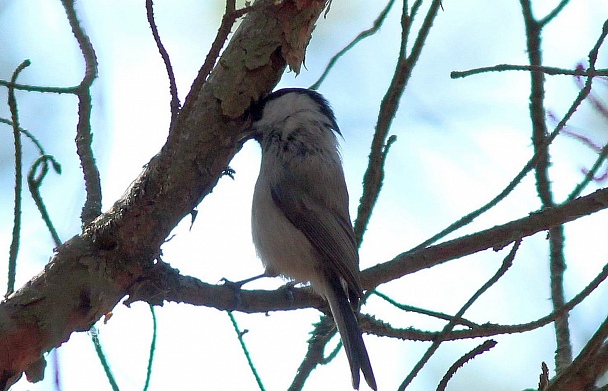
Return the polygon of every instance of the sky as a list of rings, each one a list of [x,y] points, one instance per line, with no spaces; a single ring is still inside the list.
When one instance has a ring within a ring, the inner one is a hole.
[[[526,64],[525,39],[519,1],[446,0],[401,102],[390,132],[398,137],[387,159],[385,184],[360,251],[362,269],[387,261],[427,239],[457,219],[486,203],[506,186],[532,155],[528,109],[529,79],[525,72],[495,73],[452,80],[449,72],[505,63]],[[169,94],[164,68],[148,29],[143,1],[80,0],[77,9],[97,52],[100,72],[93,89],[94,147],[102,178],[105,211],[120,197],[166,140],[169,118]],[[259,146],[250,141],[231,163],[236,179],[222,178],[213,192],[198,206],[198,219],[190,231],[189,218],[173,230],[173,239],[163,247],[164,260],[184,273],[210,283],[247,278],[263,271],[250,239],[251,198],[260,160]],[[257,389],[226,312],[172,303],[157,309],[158,343],[150,390],[183,389]],[[379,104],[391,78],[398,48],[400,4],[395,6],[378,34],[363,41],[339,61],[319,90],[331,102],[344,137],[341,150],[350,197],[351,217],[355,215]],[[0,79],[8,79],[16,66],[27,57],[33,62],[18,81],[39,85],[72,86],[82,78],[83,65],[59,2],[48,0],[0,0]],[[49,152],[57,156],[63,167],[62,176],[50,175],[42,192],[63,241],[80,232],[79,214],[84,200],[79,164],[73,147],[76,105],[75,97],[18,93],[22,125],[37,134]],[[546,235],[542,233],[524,241],[511,271],[464,315],[477,322],[521,323],[550,313]],[[312,309],[271,314],[235,314],[267,390],[286,390],[306,350],[306,341],[321,313]],[[517,390],[536,386],[542,360],[553,368],[552,326],[528,334],[497,337],[498,346],[462,368],[449,385],[455,390]],[[378,290],[403,303],[452,314],[496,271],[507,252],[486,251],[382,285]],[[172,60],[182,101],[207,52],[223,13],[222,1],[157,1],[154,8],[160,33]],[[151,335],[151,316],[147,304],[135,303],[129,308],[118,304],[109,323],[97,325],[99,335],[121,390],[142,389]],[[330,57],[371,24],[385,4],[371,1],[333,2],[328,16],[318,21],[301,74],[286,73],[278,87],[308,87],[320,76]],[[584,60],[600,32],[608,7],[603,0],[574,0],[544,33],[545,64],[569,69]],[[568,224],[566,295],[570,299],[592,279],[607,261],[605,212]],[[110,390],[87,333],[76,333],[58,351],[63,390]],[[395,389],[429,345],[425,343],[364,336],[381,391]],[[42,270],[54,246],[30,199],[26,199],[17,281],[18,287]],[[551,173],[557,202],[562,201],[596,158],[592,150],[572,138],[562,137],[555,142]],[[453,238],[522,217],[539,208],[532,176],[528,176],[506,201],[454,234]],[[0,222],[0,250],[8,255],[12,216],[12,146],[10,128],[1,124],[0,177]],[[581,348],[608,311],[605,286],[572,312],[572,336],[575,352]],[[433,389],[451,363],[482,340],[445,343],[409,389],[416,391]],[[442,322],[397,311],[375,297],[362,310],[401,328],[440,329]],[[314,372],[305,389],[351,389],[348,365],[343,351],[336,360]],[[579,91],[571,77],[547,77],[547,109],[561,117]],[[590,105],[583,105],[571,121],[572,129],[603,145],[608,141],[607,119],[599,117]],[[21,381],[13,390],[53,390],[51,363],[45,381],[35,385]],[[273,289],[284,283],[276,278],[253,283],[249,289]],[[535,12],[541,16],[559,2],[537,0]],[[33,147],[26,143],[26,158],[36,156]],[[0,117],[9,118],[7,106],[0,106]],[[605,67],[607,51],[602,50],[599,65]],[[600,83],[596,93],[605,95],[608,88]],[[0,287],[6,284],[5,273],[0,273]],[[606,185],[596,182],[586,192]]]

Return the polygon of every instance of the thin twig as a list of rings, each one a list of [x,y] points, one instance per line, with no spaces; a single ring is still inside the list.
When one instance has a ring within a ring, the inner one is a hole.
[[[52,155],[42,155],[36,159],[29,170],[27,180],[29,189],[33,199],[52,237],[56,247],[60,246],[62,242],[55,228],[49,215],[41,195],[40,190],[42,183],[48,172],[49,161],[56,173],[61,174],[61,167]]]
[[[600,273],[583,289],[562,307],[545,316],[533,321],[521,324],[506,325],[487,323],[474,328],[462,330],[453,331],[443,339],[445,340],[454,340],[467,339],[528,332],[545,326],[551,323],[557,318],[565,313],[569,312],[588,297],[600,284],[608,278],[608,264],[606,264]],[[379,336],[382,336],[420,341],[432,341],[436,339],[439,333],[435,332],[426,332],[409,329],[402,330],[393,328],[386,324],[371,318],[366,318],[367,331]],[[454,319],[454,317],[450,317],[449,320]]]
[[[13,293],[15,286],[17,258],[19,250],[21,226],[22,185],[22,150],[21,135],[17,103],[14,88],[9,87],[8,92],[8,105],[10,110],[13,130],[13,138],[15,150],[14,160],[15,164],[14,208],[12,238],[11,244],[9,249],[8,272],[7,295]],[[10,81],[14,83],[23,69],[30,65],[30,60],[24,60],[15,70]]]
[[[553,379],[549,384],[548,391],[568,391],[573,390],[576,384],[576,389],[585,390],[592,389],[599,377],[603,375],[606,364],[598,361],[598,354],[605,345],[608,334],[608,316],[599,327],[591,338],[570,366],[566,368]],[[601,371],[595,369],[599,367]]]
[[[493,276],[483,285],[479,288],[446,325],[440,333],[436,337],[431,345],[401,384],[398,389],[403,390],[410,384],[419,372],[437,350],[447,335],[451,333],[457,322],[472,305],[482,295],[502,277],[508,270],[512,264],[518,249],[521,243],[521,238],[514,243],[508,255],[504,259],[501,266]]]
[[[552,11],[539,21],[539,25],[544,26],[551,22],[565,7],[570,1],[571,0],[561,0],[561,1]]]
[[[157,331],[157,320],[155,311],[154,306],[150,304],[149,306],[151,314],[152,320],[152,337],[150,345],[149,355],[147,369],[146,374],[146,378],[144,386],[143,391],[147,391],[149,387],[152,373],[152,369],[154,357],[156,349]]]
[[[306,381],[309,377],[311,372],[320,364],[326,363],[328,361],[323,356],[324,350],[328,342],[337,332],[335,325],[331,317],[326,316],[322,316],[320,322],[315,325],[312,335],[308,342],[308,349],[306,354],[300,365],[288,390],[289,391],[297,391],[302,390]]]
[[[180,108],[180,104],[174,72],[171,63],[169,55],[161,40],[154,17],[153,0],[146,0],[146,4],[147,18],[153,37],[165,66],[169,82],[169,88],[171,97],[170,106],[171,114],[170,129],[172,129],[175,123]]]
[[[226,311],[230,319],[242,349],[245,356],[250,369],[256,380],[258,386],[261,391],[265,390],[264,386],[255,366],[252,360],[248,349],[244,340],[243,336],[247,331],[241,331],[232,312],[233,311]]]
[[[32,141],[38,150],[40,155],[41,156],[46,155],[44,148],[38,139],[30,132],[28,130],[21,127],[18,127],[20,132],[23,134]],[[0,118],[0,123],[3,123],[13,127],[13,123],[11,120],[3,119],[5,118]]]
[[[464,71],[452,71],[449,76],[453,79],[463,78],[474,75],[491,72],[516,71],[539,72],[549,75],[585,76],[587,77],[608,76],[608,69],[584,69],[580,68],[570,69],[561,68],[538,65],[522,65],[500,64],[494,66],[482,67]]]
[[[576,187],[568,197],[567,201],[576,197],[593,177],[608,154],[608,144],[605,145],[590,171],[588,172],[583,181],[576,186]],[[608,21],[607,19],[602,27],[602,33],[589,53],[589,69],[593,70],[597,61],[597,57],[600,49],[608,35]],[[588,77],[586,82],[583,87],[583,90],[591,91],[591,85],[592,77]]]
[[[8,81],[0,80],[0,86],[3,86],[13,88],[16,90],[21,90],[31,92],[51,93],[64,94],[75,94],[81,86],[63,87],[35,86],[33,85],[15,83]]]
[[[102,196],[99,170],[96,164],[92,147],[91,116],[92,100],[90,88],[97,75],[97,61],[94,49],[89,38],[80,24],[74,8],[74,0],[61,0],[74,36],[77,41],[85,62],[85,73],[76,93],[79,101],[78,108],[78,115],[77,134],[75,140],[77,149],[84,175],[86,198],[81,215],[82,226],[85,226],[101,214]]]
[[[252,5],[236,10],[236,0],[226,0],[226,9],[214,40],[202,66],[199,71],[189,91],[188,96],[197,96],[214,67],[221,51],[236,20],[249,12],[269,6],[269,2],[257,1]],[[194,104],[195,100],[187,97],[182,111],[189,111],[189,104]]]
[[[383,163],[386,159],[387,139],[389,129],[398,109],[400,99],[409,80],[413,69],[419,58],[441,4],[440,0],[434,0],[431,5],[421,26],[409,55],[406,54],[407,42],[412,22],[412,17],[408,11],[408,3],[404,0],[401,19],[401,40],[396,68],[390,85],[381,103],[376,126],[376,130],[373,137],[367,170],[364,175],[363,182],[363,193],[360,199],[354,229],[356,239],[358,244],[362,242],[364,233],[369,223],[375,205],[378,199],[384,178],[384,168]],[[419,7],[419,2],[412,8],[412,15],[415,7]]]
[[[597,158],[592,167],[588,171],[582,181],[578,183],[571,193],[567,196],[566,202],[570,201],[581,195],[582,192],[591,181],[594,180],[596,174],[599,170],[605,161],[608,156],[608,144],[606,144],[599,153]]]
[[[53,225],[43,201],[40,192],[41,183],[48,172],[48,164],[50,163],[56,173],[61,174],[61,166],[54,156],[46,154],[44,148],[38,139],[30,132],[23,128],[19,127],[20,132],[32,141],[38,150],[40,155],[32,164],[28,173],[27,181],[30,192],[35,203],[41,214],[42,218],[50,232],[57,247],[61,242],[56,230]],[[13,121],[0,118],[0,123],[4,123],[13,127]],[[38,167],[42,167],[40,172],[38,172]]]
[[[420,314],[448,321],[453,320],[453,316],[438,312],[399,303],[390,297],[381,293],[376,289],[371,293],[381,298],[397,308],[406,311]],[[481,326],[466,319],[458,319],[458,324],[471,328],[476,328]]]
[[[101,363],[107,378],[113,391],[119,391],[119,388],[114,376],[112,373],[109,363],[105,354],[103,350],[102,345],[99,339],[99,333],[96,327],[94,325],[89,331],[97,356]]]
[[[361,31],[352,41],[334,55],[330,60],[319,79],[310,86],[309,89],[317,90],[325,79],[333,67],[341,57],[366,38],[372,36],[379,31],[395,1],[396,0],[389,0],[385,7],[374,21],[372,25],[369,29]]]
[[[530,104],[529,109],[532,126],[532,141],[535,152],[542,152],[534,169],[536,184],[536,191],[544,208],[550,208],[555,206],[549,171],[551,163],[551,156],[547,146],[545,150],[547,134],[546,113],[544,106],[545,100],[545,80],[544,73],[532,71],[530,75]],[[564,290],[564,278],[566,263],[564,251],[565,241],[563,225],[552,227],[549,231],[549,252],[550,286],[551,298],[554,308],[560,308],[565,304]],[[542,41],[541,36],[544,25],[540,24],[534,17],[530,0],[520,0],[526,33],[528,58],[531,66],[542,66]],[[569,314],[565,313],[554,322],[557,348],[555,355],[556,372],[559,373],[572,362],[572,348],[570,339]]]
[[[486,352],[496,346],[497,342],[493,340],[487,340],[475,348],[464,355],[455,362],[451,366],[441,380],[437,387],[437,391],[444,391],[447,387],[448,382],[449,382],[458,369],[478,355]]]

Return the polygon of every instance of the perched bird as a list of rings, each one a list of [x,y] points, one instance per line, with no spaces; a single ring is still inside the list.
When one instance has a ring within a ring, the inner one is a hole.
[[[289,88],[273,92],[252,107],[252,130],[262,149],[261,169],[255,187],[252,210],[252,236],[258,254],[265,266],[267,275],[281,275],[299,282],[310,282],[312,289],[326,299],[341,337],[351,369],[353,387],[358,390],[361,371],[367,383],[374,390],[378,389],[356,316],[362,292],[359,274],[359,260],[356,241],[349,214],[348,195],[336,135],[340,133],[334,114],[327,101],[317,92],[306,89]]]

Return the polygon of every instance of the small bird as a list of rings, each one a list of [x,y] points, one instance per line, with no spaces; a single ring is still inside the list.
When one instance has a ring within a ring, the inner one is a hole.
[[[281,275],[297,282],[310,282],[312,289],[326,299],[341,337],[350,365],[353,389],[359,389],[361,371],[370,389],[378,390],[368,355],[356,317],[363,294],[359,274],[359,260],[356,241],[349,214],[349,202],[336,134],[341,134],[332,109],[322,95],[309,89],[289,88],[273,92],[252,107],[252,130],[262,149],[261,169],[255,187],[252,209],[252,236],[257,252],[265,267],[266,275]]]

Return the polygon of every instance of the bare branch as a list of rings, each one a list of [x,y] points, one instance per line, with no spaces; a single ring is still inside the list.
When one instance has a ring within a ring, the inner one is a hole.
[[[538,148],[532,157],[521,170],[513,179],[497,196],[481,207],[451,224],[446,228],[412,249],[414,251],[425,247],[431,244],[473,221],[475,219],[495,206],[506,197],[520,184],[523,179],[537,164],[544,154],[548,150],[549,146],[562,131],[570,119],[585,99],[589,96],[594,78],[589,75],[583,87],[567,111],[551,133],[545,139],[543,145]],[[597,54],[608,30],[608,21],[604,24],[602,33],[589,55],[590,63],[594,65],[597,58]]]
[[[348,44],[334,55],[331,59],[318,80],[313,83],[309,88],[314,90],[318,89],[333,67],[341,57],[349,51],[365,38],[372,36],[379,31],[395,1],[396,0],[389,0],[384,8],[377,17],[370,28],[362,31]]]
[[[370,152],[368,166],[363,179],[364,186],[357,213],[357,217],[354,226],[355,237],[360,246],[374,207],[380,193],[384,178],[383,162],[386,158],[386,150],[389,145],[387,141],[388,133],[393,119],[397,111],[402,94],[411,76],[412,71],[419,58],[441,4],[440,0],[433,0],[418,33],[410,54],[406,54],[407,43],[410,31],[413,16],[420,5],[420,1],[414,5],[410,15],[407,1],[403,2],[401,21],[402,32],[398,59],[394,75],[381,103]]]
[[[585,391],[593,388],[598,378],[604,374],[608,368],[608,346],[605,341],[608,337],[608,319],[607,317],[570,366],[566,368],[553,379],[549,384],[548,391]]]
[[[14,198],[13,227],[11,244],[9,249],[8,272],[7,295],[14,292],[15,284],[17,260],[19,249],[21,231],[22,195],[22,170],[23,166],[22,159],[22,150],[21,135],[17,103],[13,87],[9,87],[8,92],[8,104],[11,114],[13,133],[13,139],[15,151],[14,159],[15,165]],[[30,65],[30,60],[25,60],[17,67],[12,76],[11,81],[13,84],[21,72]]]
[[[547,75],[558,75],[581,76],[591,77],[604,76],[608,76],[608,69],[581,69],[583,68],[568,69],[553,67],[534,65],[521,65],[499,64],[499,65],[477,68],[465,71],[452,71],[449,76],[453,79],[462,78],[483,73],[509,71],[515,70],[516,71],[541,72]]]
[[[561,308],[539,319],[527,323],[512,325],[503,325],[488,323],[468,329],[453,331],[445,337],[445,340],[453,340],[494,336],[504,334],[523,333],[543,327],[549,324],[563,314],[569,312],[589,296],[608,276],[608,263],[599,274],[578,294]],[[365,330],[376,335],[404,339],[420,341],[432,341],[437,338],[438,332],[433,332],[421,331],[410,328],[406,329],[396,329],[384,323],[365,316]]]
[[[425,268],[431,267],[450,260],[491,248],[499,249],[515,241],[520,237],[526,237],[595,212],[608,208],[608,189],[603,189],[558,206],[533,213],[526,217],[512,222],[423,249],[402,253],[390,261],[372,267],[362,272],[362,282],[365,289],[372,289],[379,285]]]
[[[75,139],[77,150],[84,176],[86,199],[82,209],[81,218],[83,228],[101,214],[102,195],[99,171],[96,164],[92,148],[92,136],[90,119],[91,115],[92,99],[90,92],[90,88],[97,75],[97,61],[94,49],[90,40],[81,25],[74,8],[74,0],[61,0],[74,36],[85,60],[85,74],[75,93],[79,99],[77,133]]]
[[[476,356],[483,353],[488,351],[496,346],[497,342],[493,340],[487,340],[469,352],[464,355],[455,362],[448,370],[440,382],[437,388],[437,391],[444,391],[446,388],[449,381],[453,376],[456,372],[459,369],[465,364]]]
[[[454,317],[443,313],[438,312],[416,307],[399,303],[375,289],[372,294],[377,296],[388,302],[395,307],[405,311],[421,314],[440,319],[449,321],[455,318]],[[471,328],[476,328],[481,326],[467,319],[462,318],[456,320],[457,324],[465,326]]]
[[[453,319],[448,322],[434,340],[431,345],[404,380],[400,385],[399,390],[404,390],[413,380],[419,372],[437,350],[441,344],[452,331],[457,322],[472,305],[482,295],[501,278],[502,278],[511,266],[521,243],[521,238],[516,240],[508,255],[504,259],[500,267],[492,277],[477,290],[455,315]]]
[[[167,51],[162,43],[154,17],[153,0],[146,0],[146,4],[147,18],[153,37],[165,66],[169,82],[169,87],[171,99],[170,104],[171,117],[170,128],[172,128],[175,123],[180,108],[180,104],[174,72],[171,63],[169,55]]]
[[[303,389],[303,387],[310,374],[318,365],[326,362],[323,356],[324,349],[329,341],[337,332],[333,319],[327,316],[323,316],[320,322],[316,324],[311,337],[308,342],[308,350],[298,369],[296,374],[288,390],[289,391],[297,391]]]

